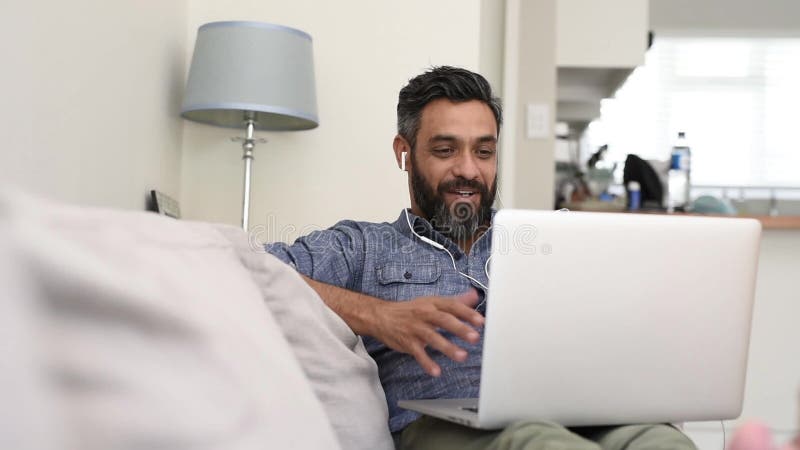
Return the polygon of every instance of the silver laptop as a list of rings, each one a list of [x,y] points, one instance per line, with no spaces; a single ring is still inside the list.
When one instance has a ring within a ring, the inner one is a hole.
[[[761,229],[758,220],[658,215],[502,210],[495,215],[479,399],[421,400],[399,401],[401,407],[476,428],[495,429],[520,420],[543,420],[574,426],[732,419],[741,414]]]

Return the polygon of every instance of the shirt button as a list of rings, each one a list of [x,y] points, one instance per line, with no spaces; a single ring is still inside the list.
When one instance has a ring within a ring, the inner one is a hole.
[[[412,278],[412,273],[408,271],[406,271],[403,276],[404,276],[405,280],[406,278],[407,280]]]

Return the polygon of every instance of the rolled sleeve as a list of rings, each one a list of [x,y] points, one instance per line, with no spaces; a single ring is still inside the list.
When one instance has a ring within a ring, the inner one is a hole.
[[[351,290],[360,290],[360,275],[363,271],[365,248],[364,234],[356,222],[344,221],[329,229],[314,232],[306,236],[299,238],[291,245],[283,243],[273,243],[265,245],[265,250],[274,256],[293,267],[300,273],[314,280]]]

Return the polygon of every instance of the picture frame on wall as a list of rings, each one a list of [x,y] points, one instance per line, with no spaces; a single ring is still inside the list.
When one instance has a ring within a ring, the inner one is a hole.
[[[163,215],[177,219],[180,219],[180,209],[178,201],[160,191],[155,190],[151,190],[150,195],[148,209],[161,215]]]

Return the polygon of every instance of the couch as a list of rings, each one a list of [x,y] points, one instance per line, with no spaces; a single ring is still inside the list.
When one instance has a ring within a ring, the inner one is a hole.
[[[27,449],[363,449],[378,450],[394,448],[387,424],[387,407],[375,366],[359,338],[335,315],[292,269],[266,253],[241,230],[230,226],[176,220],[151,213],[70,206],[6,190],[0,194],[0,383],[0,448]]]

